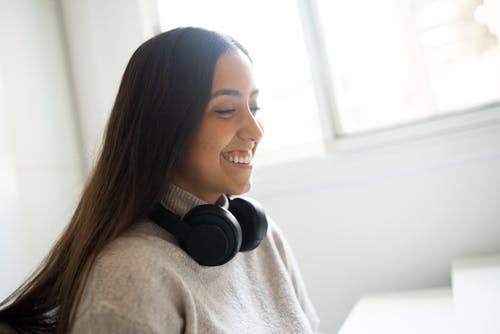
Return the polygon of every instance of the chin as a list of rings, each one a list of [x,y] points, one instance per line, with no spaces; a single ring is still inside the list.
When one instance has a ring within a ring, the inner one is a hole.
[[[233,195],[241,195],[248,192],[251,188],[251,183],[247,183],[247,184],[235,187],[232,187],[231,192],[228,194]]]

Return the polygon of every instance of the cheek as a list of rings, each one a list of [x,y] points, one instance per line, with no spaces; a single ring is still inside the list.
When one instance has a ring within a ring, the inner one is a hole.
[[[199,164],[207,166],[207,164],[211,163],[218,159],[221,153],[226,145],[225,141],[221,140],[221,138],[213,135],[211,136],[204,136],[199,138],[195,141],[190,153],[191,159],[196,161],[198,165]]]
[[[204,129],[200,133],[197,139],[197,144],[200,150],[202,150],[207,153],[215,153],[220,154],[231,142],[236,134],[231,129],[226,126],[214,126],[209,128]]]
[[[188,155],[192,165],[194,164],[200,168],[204,169],[219,168],[219,162],[217,162],[220,158],[222,153],[235,137],[234,127],[231,123],[224,120],[224,122],[208,118],[204,120],[201,127],[191,143]]]
[[[222,143],[218,140],[212,136],[212,138],[206,137],[198,142],[198,150],[203,154],[214,154],[219,153],[222,147]]]

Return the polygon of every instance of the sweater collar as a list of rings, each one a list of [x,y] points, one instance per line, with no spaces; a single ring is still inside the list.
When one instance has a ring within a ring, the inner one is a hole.
[[[169,184],[166,189],[160,201],[163,206],[170,211],[179,216],[182,217],[194,207],[208,203],[199,198],[191,193],[184,190],[174,184]],[[228,199],[226,195],[222,195],[219,199],[215,205],[216,205],[225,209],[229,209],[229,203]]]

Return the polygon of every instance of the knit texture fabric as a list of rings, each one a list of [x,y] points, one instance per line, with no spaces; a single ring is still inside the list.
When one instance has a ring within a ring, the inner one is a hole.
[[[77,310],[73,333],[273,333],[310,333],[317,332],[319,320],[306,292],[298,267],[290,248],[276,224],[268,217],[269,225],[266,237],[255,250],[238,254],[229,262],[219,267],[205,267],[198,264],[185,253],[171,234],[149,220],[138,222],[129,230],[109,244],[100,254],[93,267]],[[174,186],[169,186],[161,203],[181,217],[193,207],[205,203],[198,198]],[[226,199],[221,199],[220,204],[227,205]]]

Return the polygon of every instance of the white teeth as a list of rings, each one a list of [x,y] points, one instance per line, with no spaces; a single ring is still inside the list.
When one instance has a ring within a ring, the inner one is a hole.
[[[230,162],[242,164],[244,163],[245,164],[251,163],[252,159],[252,155],[251,152],[248,152],[248,154],[240,156],[239,155],[229,156],[227,158]]]

